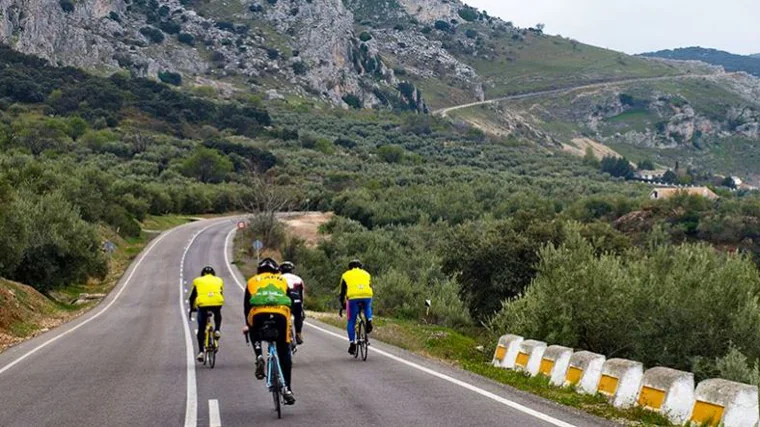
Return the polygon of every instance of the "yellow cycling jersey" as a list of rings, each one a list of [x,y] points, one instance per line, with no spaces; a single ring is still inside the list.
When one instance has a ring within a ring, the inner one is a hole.
[[[285,316],[287,323],[286,342],[291,342],[290,330],[291,314],[290,309],[291,301],[287,294],[288,286],[286,279],[280,273],[262,273],[250,278],[247,283],[247,291],[249,298],[250,309],[247,315],[247,322],[249,326],[254,327],[254,317],[259,314],[279,314]]]
[[[371,287],[371,277],[368,272],[360,268],[355,268],[345,272],[342,277],[342,279],[346,284],[346,295],[347,299],[368,298],[373,298],[373,291]]]
[[[210,274],[194,279],[193,286],[197,293],[195,303],[197,307],[220,306],[224,305],[224,299],[223,292],[224,284],[222,279]]]

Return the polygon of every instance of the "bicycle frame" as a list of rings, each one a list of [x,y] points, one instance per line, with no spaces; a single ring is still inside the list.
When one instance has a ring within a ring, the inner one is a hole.
[[[278,382],[279,380],[281,390],[285,388],[284,380],[284,376],[277,352],[276,343],[271,341],[267,342],[268,350],[266,383],[268,390],[272,391],[275,384],[274,384],[273,380],[275,377]]]

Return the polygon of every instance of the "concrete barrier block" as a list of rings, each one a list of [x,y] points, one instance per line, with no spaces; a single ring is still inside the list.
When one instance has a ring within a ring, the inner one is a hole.
[[[531,376],[535,376],[538,374],[543,356],[548,344],[544,342],[533,340],[524,340],[519,346],[519,351],[515,360],[516,369],[526,372]]]
[[[641,387],[638,396],[638,404],[642,407],[662,414],[675,424],[681,425],[689,421],[695,401],[694,377],[692,373],[661,367],[648,369],[644,374]]]
[[[539,372],[544,375],[549,377],[551,385],[562,386],[565,381],[567,372],[569,367],[570,359],[573,353],[573,349],[566,347],[555,345],[553,345],[548,347],[545,351],[540,365]]]
[[[602,370],[606,357],[602,355],[586,351],[581,351],[573,354],[570,359],[569,365],[564,384],[566,386],[575,386],[580,392],[588,394],[595,394],[602,374]]]
[[[696,390],[696,400],[691,417],[691,422],[702,425],[707,424],[714,426],[737,427],[755,427],[760,421],[760,411],[758,403],[758,387],[729,381],[721,379],[709,379],[699,383]]]
[[[636,402],[639,390],[643,377],[643,363],[622,359],[610,359],[605,362],[602,369],[602,373],[598,387],[598,391],[609,398],[613,406],[620,408],[632,407]]]
[[[492,362],[494,366],[510,369],[514,369],[517,356],[519,352],[519,347],[524,339],[520,336],[508,334],[501,337],[495,351],[494,357]]]

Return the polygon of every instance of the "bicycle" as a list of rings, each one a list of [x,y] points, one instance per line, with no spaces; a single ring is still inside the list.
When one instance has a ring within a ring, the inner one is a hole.
[[[215,329],[213,321],[214,320],[213,313],[209,311],[205,329],[205,341],[203,350],[204,352],[204,358],[203,362],[204,366],[208,366],[212,369],[215,367],[216,357],[219,347],[219,342],[215,337]],[[192,310],[189,316],[192,322]],[[202,307],[198,310],[204,309]]]
[[[286,388],[284,376],[278,356],[277,351],[276,341],[278,337],[278,331],[272,322],[266,322],[260,331],[262,342],[267,342],[266,380],[266,387],[272,394],[275,409],[278,419],[282,418],[281,406],[284,402],[284,392]],[[250,340],[247,332],[245,335],[246,345],[250,345]]]
[[[358,311],[359,311],[355,328],[357,350],[354,354],[354,358],[359,358],[361,355],[362,360],[366,362],[368,355],[368,349],[370,344],[366,329],[366,318],[364,312],[364,302],[358,304]],[[339,314],[341,318],[344,310],[341,309]]]

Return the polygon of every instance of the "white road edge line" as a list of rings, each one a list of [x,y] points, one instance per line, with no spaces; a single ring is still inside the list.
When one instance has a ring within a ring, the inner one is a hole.
[[[373,352],[408,366],[469,390],[538,419],[559,427],[577,427],[572,424],[557,419],[487,391],[468,383],[438,372],[434,370],[409,361],[373,347]],[[233,270],[228,257],[228,248],[230,239],[237,230],[232,228],[225,241],[225,261],[230,272],[235,281],[240,288],[244,290],[244,287]],[[304,322],[306,325],[326,334],[342,340],[348,340],[343,336],[314,325],[308,322]]]
[[[209,407],[209,427],[222,427],[219,407],[219,402],[215,399],[211,399],[208,401]]]
[[[32,355],[61,338],[75,331],[96,319],[113,306],[130,282],[133,276],[143,261],[156,245],[174,230],[170,231],[162,235],[152,242],[134,266],[126,279],[112,300],[108,304],[95,314],[73,327],[46,341],[0,369],[0,375]]]
[[[180,263],[179,286],[179,298],[180,314],[184,331],[186,350],[186,361],[187,365],[186,369],[187,383],[186,402],[185,427],[197,427],[198,405],[197,385],[195,371],[195,358],[192,337],[190,332],[189,321],[185,316],[185,308],[184,275],[184,267],[186,256],[197,237],[211,227],[218,225],[218,223],[212,223],[194,234],[185,248]]]

